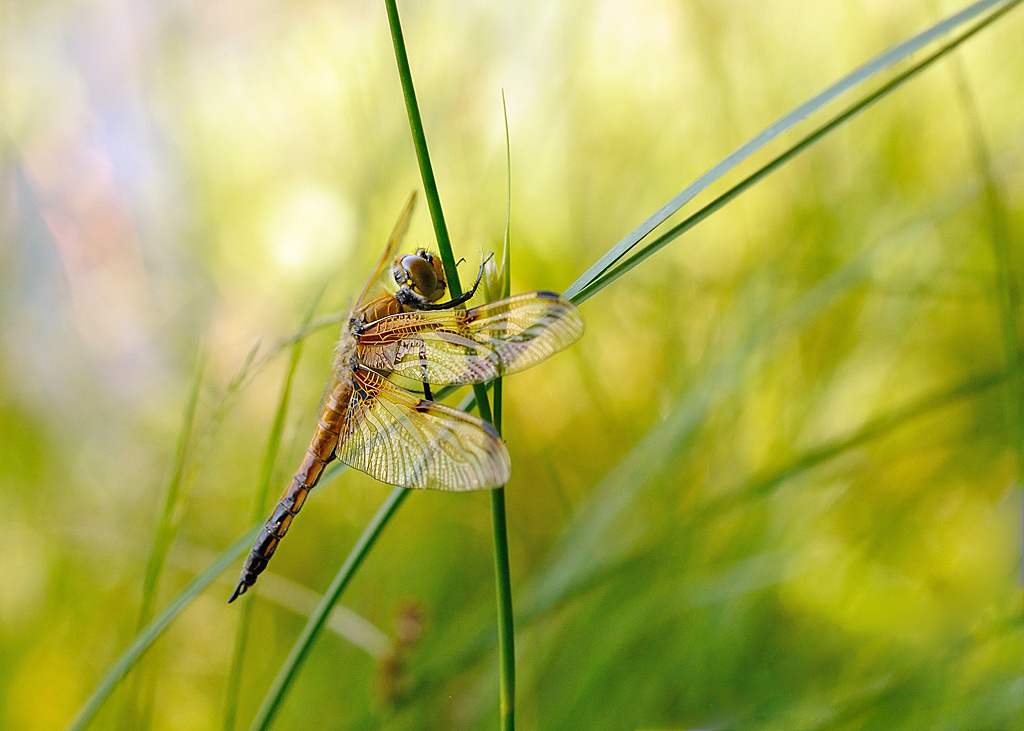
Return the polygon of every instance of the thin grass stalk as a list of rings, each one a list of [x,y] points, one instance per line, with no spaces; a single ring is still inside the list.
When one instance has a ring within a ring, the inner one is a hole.
[[[500,666],[499,705],[500,728],[504,731],[514,731],[515,693],[515,661],[514,620],[504,487],[499,487],[491,492],[491,507],[496,587],[497,614]],[[505,297],[510,295],[511,285],[510,262],[510,221],[511,203],[510,148],[504,92],[502,98],[506,137],[507,173],[507,204],[505,234],[501,262],[502,282],[500,296]],[[500,434],[502,430],[502,402],[503,380],[499,378],[494,381],[494,425]]]
[[[452,297],[460,296],[462,292],[436,183],[429,157],[426,138],[414,89],[408,57],[395,0],[385,0],[386,7],[398,72],[407,109],[414,146],[436,239]]]
[[[162,556],[152,588],[154,592],[168,552],[177,535],[178,523],[188,504],[191,486],[205,453],[210,447],[219,428],[229,412],[235,398],[251,375],[269,360],[270,354],[254,369],[255,357],[259,349],[258,343],[250,350],[239,369],[232,378],[213,410],[212,414],[198,435],[186,461],[177,466],[175,477],[176,483],[173,508],[169,514],[169,522],[161,521],[159,530],[163,532]],[[156,695],[158,677],[142,674],[134,682],[134,690],[128,694],[129,700],[122,718],[122,727],[129,729],[149,727]],[[144,618],[148,620],[152,613],[151,608]],[[136,696],[141,697],[136,703],[131,700]],[[195,404],[190,404],[194,412]]]
[[[172,472],[164,491],[162,506],[147,562],[143,583],[142,599],[135,629],[137,635],[152,618],[160,578],[176,531],[176,517],[180,510],[182,487],[186,479],[186,469],[202,385],[206,356],[205,347],[201,344],[196,353],[191,387],[176,445]],[[121,728],[133,728],[147,725],[147,718],[155,688],[155,680],[147,678],[143,668],[130,682],[119,724]]]
[[[700,176],[660,208],[602,256],[566,290],[565,296],[578,304],[590,295],[577,299],[580,294],[600,279],[637,244],[687,203],[742,162],[803,120],[853,88],[904,60],[920,49],[993,8],[999,8],[960,38],[961,42],[1018,4],[1021,0],[981,0],[907,40],[891,47],[794,109],[770,125]]]
[[[230,546],[203,573],[199,575],[169,604],[167,608],[146,625],[104,675],[69,726],[67,731],[80,731],[88,725],[104,702],[131,668],[162,634],[174,619],[225,570],[232,565],[251,545],[262,528],[262,522],[253,526]]]
[[[994,12],[916,64],[902,72],[875,91],[835,115],[832,119],[809,134],[703,207],[624,260],[600,273],[592,281],[575,286],[575,292],[570,298],[575,304],[581,304],[645,260],[672,241],[704,220],[785,163],[940,59],[1019,4],[1022,0],[1013,0],[1008,4]],[[582,276],[576,283],[582,283]]]
[[[440,201],[413,82],[397,7],[395,0],[385,0],[398,69],[418,162],[439,249],[452,297],[458,297],[463,292],[451,247]],[[497,593],[501,664],[500,697],[502,729],[508,731],[514,729],[514,630],[507,534],[507,527],[503,486],[492,491],[491,502]],[[480,384],[473,384],[477,408],[483,420],[494,423],[485,387]],[[495,385],[495,410],[500,409],[500,379]],[[504,252],[508,255],[507,244]]]
[[[723,495],[702,514],[707,520],[739,501],[762,497],[779,485],[845,453],[881,438],[912,421],[968,399],[977,397],[1007,381],[1009,371],[999,370],[974,375],[952,386],[927,394],[889,412],[873,418],[847,436],[826,442],[792,458],[782,466],[755,476],[745,484]]]
[[[454,257],[432,166],[430,161],[428,147],[417,100],[399,15],[395,0],[384,0],[394,47],[397,68],[406,105],[414,146],[438,248],[445,272],[450,295],[454,299],[463,293]],[[482,386],[474,384],[479,414],[488,422],[492,421],[489,404]]]
[[[251,731],[268,729],[281,705],[285,692],[291,683],[312,646],[314,640],[323,627],[329,614],[358,568],[393,515],[410,492],[403,488],[394,488],[362,533],[355,545],[306,624],[268,691],[250,727]]]
[[[271,483],[273,478],[296,370],[301,357],[303,340],[299,339],[293,343],[282,389],[262,463],[259,482],[252,504],[251,521],[257,522],[264,517]],[[235,725],[244,659],[248,640],[254,601],[250,600],[242,604],[237,630],[235,646],[225,694],[225,707],[223,725],[224,731],[232,731]],[[309,325],[324,291],[322,288],[311,304],[302,323],[303,329]],[[258,587],[252,586],[253,592],[258,591]]]
[[[504,486],[491,491],[491,508],[496,588],[498,636],[498,645],[500,660],[499,708],[500,720],[501,731],[513,731],[515,710],[515,661],[513,605],[507,531],[506,509],[504,495]],[[500,397],[500,386],[496,383],[495,390],[496,405]]]
[[[187,460],[201,389],[206,356],[205,349],[202,345],[197,353],[193,373],[192,384],[175,451],[173,472],[165,490],[162,508],[147,564],[143,585],[143,595],[136,630],[138,631],[148,623],[151,618],[159,581],[170,544],[173,540],[175,517],[182,485],[185,476]]]

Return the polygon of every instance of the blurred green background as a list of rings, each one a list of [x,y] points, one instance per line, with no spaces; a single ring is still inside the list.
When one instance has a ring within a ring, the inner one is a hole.
[[[520,728],[1008,729],[1022,717],[1021,516],[1024,393],[1012,353],[1024,331],[1018,299],[1024,271],[1024,46],[1024,11],[1015,11],[582,306],[588,332],[574,348],[505,384],[506,437],[514,466],[507,496],[516,617]],[[344,311],[363,282],[409,192],[420,187],[383,5],[353,1],[55,2],[8,2],[0,13],[0,574],[0,728],[62,728],[137,630],[144,576],[200,349],[208,354],[157,610],[245,530],[288,359],[273,359],[217,419],[218,403],[254,343],[266,350],[294,331],[324,283],[320,315]],[[865,60],[961,6],[904,0],[643,2],[401,3],[405,32],[440,191],[465,280],[483,250],[500,246],[505,214],[504,89],[511,140],[513,291],[566,288],[586,267],[681,188],[766,125]],[[280,713],[276,728],[484,729],[497,727],[497,660],[489,504],[487,495],[412,494],[342,598],[348,609],[318,641]],[[258,586],[238,705],[238,726],[244,729],[312,607],[389,488],[349,471],[318,489]],[[185,611],[101,710],[93,728],[221,729],[240,604],[226,605],[240,560]],[[313,430],[337,327],[307,338],[271,492],[283,490]],[[424,206],[414,222],[410,243],[430,246],[433,239]]]

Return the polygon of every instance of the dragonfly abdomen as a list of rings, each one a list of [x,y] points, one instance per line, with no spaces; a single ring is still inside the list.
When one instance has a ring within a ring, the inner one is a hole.
[[[316,485],[326,465],[333,459],[351,393],[351,383],[343,380],[335,386],[329,396],[315,433],[303,461],[254,544],[243,567],[238,585],[230,598],[229,603],[242,594],[256,582],[258,576],[266,567],[281,540],[286,534],[294,518],[301,509],[309,493]]]

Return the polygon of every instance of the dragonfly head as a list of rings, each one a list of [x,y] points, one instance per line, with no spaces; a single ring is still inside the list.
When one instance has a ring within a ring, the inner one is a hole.
[[[397,296],[400,302],[411,305],[432,303],[438,301],[444,295],[446,288],[446,280],[440,259],[421,248],[414,254],[399,256],[392,271],[399,288]]]

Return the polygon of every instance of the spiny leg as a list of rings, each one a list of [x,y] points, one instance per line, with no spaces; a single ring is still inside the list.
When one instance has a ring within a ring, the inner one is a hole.
[[[482,280],[485,265],[493,256],[492,252],[479,267],[478,274],[472,289],[453,299],[445,303],[437,304],[424,303],[416,306],[417,309],[426,310],[442,310],[454,308],[470,300],[475,294]]]

